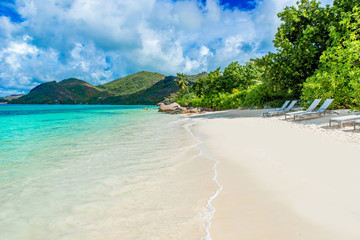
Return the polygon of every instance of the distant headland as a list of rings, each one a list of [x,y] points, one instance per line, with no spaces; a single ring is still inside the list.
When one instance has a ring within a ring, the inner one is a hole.
[[[85,81],[79,79],[73,78],[66,79],[59,82],[55,81],[47,82],[41,84],[32,89],[28,94],[5,97],[1,98],[2,102],[13,104],[108,104],[131,105],[154,105],[162,101],[172,93],[177,92],[178,88],[175,76],[167,76],[159,73],[142,71],[140,72],[123,77],[102,85],[95,86]],[[208,74],[204,72],[196,75],[188,75],[189,81],[195,81],[203,76]]]

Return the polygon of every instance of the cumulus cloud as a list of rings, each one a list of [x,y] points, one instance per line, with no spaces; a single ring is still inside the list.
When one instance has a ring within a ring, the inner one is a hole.
[[[168,74],[176,74],[177,72],[194,73],[213,70],[220,66],[224,67],[233,61],[245,62],[252,58],[261,56],[273,49],[272,40],[280,22],[276,15],[287,5],[294,5],[297,0],[254,0],[255,8],[247,11],[222,5],[218,0],[201,1],[197,0],[174,1],[168,0],[106,0],[16,0],[14,8],[23,21],[12,22],[10,16],[0,16],[0,94],[27,92],[39,83],[72,77],[76,77],[97,85],[142,70],[152,71]],[[325,3],[331,3],[331,0],[326,0]]]

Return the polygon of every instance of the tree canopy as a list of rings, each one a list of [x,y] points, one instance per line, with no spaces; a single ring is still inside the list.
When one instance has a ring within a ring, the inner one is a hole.
[[[197,98],[190,101],[190,105],[214,106],[218,109],[222,109],[245,106],[263,106],[277,104],[285,99],[300,99],[311,100],[315,98],[335,98],[333,107],[360,107],[360,0],[334,0],[333,6],[320,7],[320,2],[313,0],[302,0],[297,2],[296,6],[287,7],[277,15],[282,22],[273,40],[276,52],[271,52],[258,59],[254,59],[242,65],[237,62],[230,63],[223,71],[219,68],[211,72],[206,76],[200,79],[189,89],[188,95],[193,95]],[[187,94],[181,94],[176,97],[178,101],[189,101]]]

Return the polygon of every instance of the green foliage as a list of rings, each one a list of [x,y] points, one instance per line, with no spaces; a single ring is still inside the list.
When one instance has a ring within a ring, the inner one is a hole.
[[[298,98],[301,93],[302,85],[306,78],[311,77],[318,66],[320,57],[329,44],[329,24],[332,20],[332,16],[328,7],[325,8],[319,7],[319,2],[312,0],[301,0],[296,7],[286,7],[283,12],[279,13],[278,16],[283,22],[279,28],[275,36],[274,45],[277,49],[277,53],[270,53],[256,62],[260,65],[264,67],[265,71],[262,77],[262,81],[273,87],[275,91],[283,95],[289,95],[293,98]]]
[[[232,93],[235,91],[242,91],[247,89],[251,86],[255,84],[259,79],[261,74],[261,68],[260,68],[252,62],[248,62],[243,66],[237,62],[233,62],[226,67],[222,73],[219,68],[211,72],[205,77],[200,78],[196,83],[192,86],[191,91],[195,93],[199,97],[206,95],[215,95],[219,93]]]
[[[282,22],[273,42],[277,50],[276,53],[269,53],[260,59],[255,59],[242,66],[235,62],[226,67],[223,72],[219,68],[198,80],[189,90],[191,94],[180,93],[176,98],[181,102],[186,102],[193,106],[209,107],[220,110],[242,106],[249,107],[280,106],[285,99],[298,99],[301,95],[306,100],[311,101],[315,98],[335,98],[333,106],[338,107],[360,107],[360,16],[359,12],[360,1],[350,0],[335,0],[333,6],[320,7],[320,2],[313,0],[302,0],[297,2],[297,6],[287,7],[278,15]],[[196,97],[189,98],[193,93]]]
[[[249,62],[242,66],[237,62],[233,62],[226,67],[222,73],[220,68],[219,68],[196,81],[194,85],[186,89],[188,91],[180,91],[178,95],[173,98],[181,105],[186,105],[194,107],[206,107],[218,110],[237,108],[243,106],[247,95],[254,87],[258,83],[263,70],[253,62]],[[184,76],[178,75],[178,79],[180,79]],[[180,84],[178,88],[182,88]],[[246,101],[250,104],[250,100]]]
[[[179,89],[180,93],[187,93],[185,92],[189,93],[189,81],[185,75],[186,74],[181,73],[177,73],[177,76],[176,83]]]
[[[232,109],[240,107],[242,104],[242,102],[245,97],[245,91],[244,91],[233,94],[229,93],[219,93],[211,95],[209,95],[205,97],[197,97],[195,96],[189,97],[189,95],[183,96],[182,98],[176,99],[178,103],[183,106],[187,105],[193,107],[204,107],[211,108],[215,110],[221,110]]]
[[[319,69],[315,72],[313,76],[309,77],[304,85],[303,92],[303,99],[324,98],[334,98],[335,100],[333,106],[336,108],[345,108],[360,107],[360,12],[358,6],[354,6],[352,10],[347,12],[341,12],[341,21],[334,24],[331,28],[330,34],[332,42],[332,46],[321,55]],[[338,11],[337,6],[334,2],[334,11]],[[343,6],[345,2],[336,2],[342,6]]]
[[[221,72],[220,67],[213,71],[212,71],[205,77],[200,78],[192,87],[191,90],[192,91],[199,97],[200,97],[206,94],[207,95],[213,94],[217,92],[218,92],[214,87],[218,78],[220,77],[222,73]]]
[[[243,106],[250,107],[263,106],[265,102],[269,101],[270,95],[268,88],[266,88],[264,84],[259,84],[250,88],[244,100],[243,105]]]

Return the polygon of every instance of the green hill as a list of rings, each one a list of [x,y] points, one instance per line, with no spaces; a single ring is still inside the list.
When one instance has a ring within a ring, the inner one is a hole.
[[[85,81],[74,78],[66,79],[59,82],[54,81],[41,84],[33,89],[28,94],[16,99],[12,100],[8,103],[21,104],[52,104],[56,103],[65,104],[107,104],[138,105],[143,104],[154,105],[163,100],[172,93],[178,91],[176,84],[176,77],[172,76],[166,76],[162,74],[143,71],[121,78],[115,80],[104,85],[94,86]],[[207,73],[202,73],[195,75],[186,75],[193,82]]]
[[[139,91],[135,93],[127,95],[110,96],[102,99],[98,101],[102,104],[112,104],[133,105],[154,105],[164,100],[164,98],[170,95],[170,94],[178,91],[178,87],[175,83],[175,77],[169,76],[164,79],[159,81],[150,87]],[[96,99],[93,103],[97,103]]]
[[[60,85],[55,81],[51,82],[43,83],[31,90],[28,94],[21,97],[17,99],[11,101],[11,103],[32,104],[43,104],[50,103],[48,104],[59,103],[75,103],[80,98],[64,87]]]
[[[203,77],[207,77],[208,75],[208,73],[204,72],[201,73],[193,75],[185,75],[186,78],[191,82],[195,82],[199,79]]]
[[[79,100],[85,102],[91,98],[95,96],[97,96],[102,92],[101,90],[85,81],[73,78],[69,78],[71,79],[66,79],[59,82],[58,84],[69,90],[71,93],[79,97]]]
[[[110,95],[114,96],[118,96],[129,95],[148,88],[155,84],[166,77],[166,75],[155,73],[143,71],[125,77],[117,79],[111,82],[98,86],[98,88],[104,91],[107,91]]]
[[[58,83],[54,81],[41,84],[33,89],[27,94],[17,99],[12,100],[11,103],[32,104],[52,104],[56,103],[67,104],[84,103],[90,98],[100,94],[100,91],[95,87],[88,83],[84,81],[72,78],[64,80]]]

